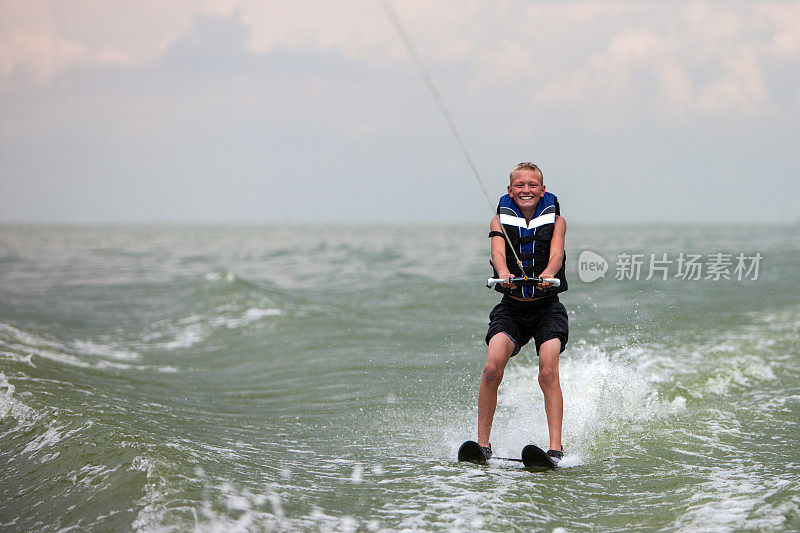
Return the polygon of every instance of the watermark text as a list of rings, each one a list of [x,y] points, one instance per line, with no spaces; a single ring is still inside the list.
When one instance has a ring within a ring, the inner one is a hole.
[[[721,280],[756,281],[759,276],[759,271],[763,257],[760,253],[751,254],[718,252],[708,254],[684,253],[619,253],[614,264],[614,280],[661,280],[676,279],[689,281],[700,280],[720,281]],[[581,253],[578,262],[578,277],[584,282],[591,282],[604,276],[609,267],[608,262],[599,254],[588,250]]]

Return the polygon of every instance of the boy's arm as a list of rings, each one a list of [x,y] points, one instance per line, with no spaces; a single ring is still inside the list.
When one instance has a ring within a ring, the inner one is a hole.
[[[501,236],[491,236],[491,257],[493,265],[498,273],[498,277],[502,279],[507,279],[513,276],[508,269],[506,261],[506,247],[505,238]],[[490,223],[490,231],[494,231],[502,233],[502,229],[499,220],[498,216],[494,216]],[[514,284],[501,283],[501,287],[514,288]]]
[[[545,278],[554,278],[563,263],[564,257],[564,251],[566,227],[566,220],[561,216],[557,215],[555,218],[555,223],[550,245],[550,254],[547,267],[541,272],[540,277]],[[551,286],[547,283],[542,285],[545,287]]]

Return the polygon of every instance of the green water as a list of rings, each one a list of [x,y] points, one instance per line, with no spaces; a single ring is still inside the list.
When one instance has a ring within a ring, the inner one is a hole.
[[[284,531],[519,530],[614,531],[647,530],[723,531],[800,529],[800,272],[800,227],[570,227],[567,237],[569,291],[561,296],[570,314],[570,341],[559,366],[565,399],[563,468],[536,474],[502,461],[482,467],[455,462],[458,445],[475,436],[478,379],[486,356],[484,340],[488,313],[499,297],[482,285],[489,273],[484,226],[268,226],[1,226],[0,240],[0,530]],[[546,427],[534,353],[527,348],[508,365],[491,440],[497,455],[517,456],[526,443],[546,444]],[[614,279],[619,254],[667,254],[674,259],[680,253],[763,255],[757,279],[684,280],[669,272],[669,279],[631,280]],[[577,277],[577,259],[584,249],[598,253],[610,263],[605,278],[586,284]]]

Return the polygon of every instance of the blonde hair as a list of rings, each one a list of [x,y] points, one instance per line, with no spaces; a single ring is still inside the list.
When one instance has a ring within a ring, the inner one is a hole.
[[[514,167],[509,175],[510,185],[513,185],[514,176],[515,172],[523,170],[533,171],[538,173],[540,177],[540,184],[543,185],[543,174],[540,168],[535,164],[531,162],[521,162]]]

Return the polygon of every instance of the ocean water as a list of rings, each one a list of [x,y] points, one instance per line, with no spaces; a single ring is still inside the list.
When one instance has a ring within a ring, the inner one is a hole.
[[[565,400],[563,467],[543,474],[498,461],[482,467],[455,461],[460,442],[476,438],[477,386],[486,353],[484,338],[488,313],[499,297],[483,285],[488,274],[486,226],[77,226],[5,224],[0,233],[0,531],[419,531],[682,531],[800,531],[800,226],[570,226],[567,235],[569,291],[561,296],[571,316],[570,342],[559,364]],[[535,352],[527,348],[511,361],[501,388],[492,441],[496,454],[517,457],[525,443],[548,444]],[[594,251],[608,264],[604,278],[581,282],[581,252]],[[687,275],[678,258],[693,255],[700,270]]]

